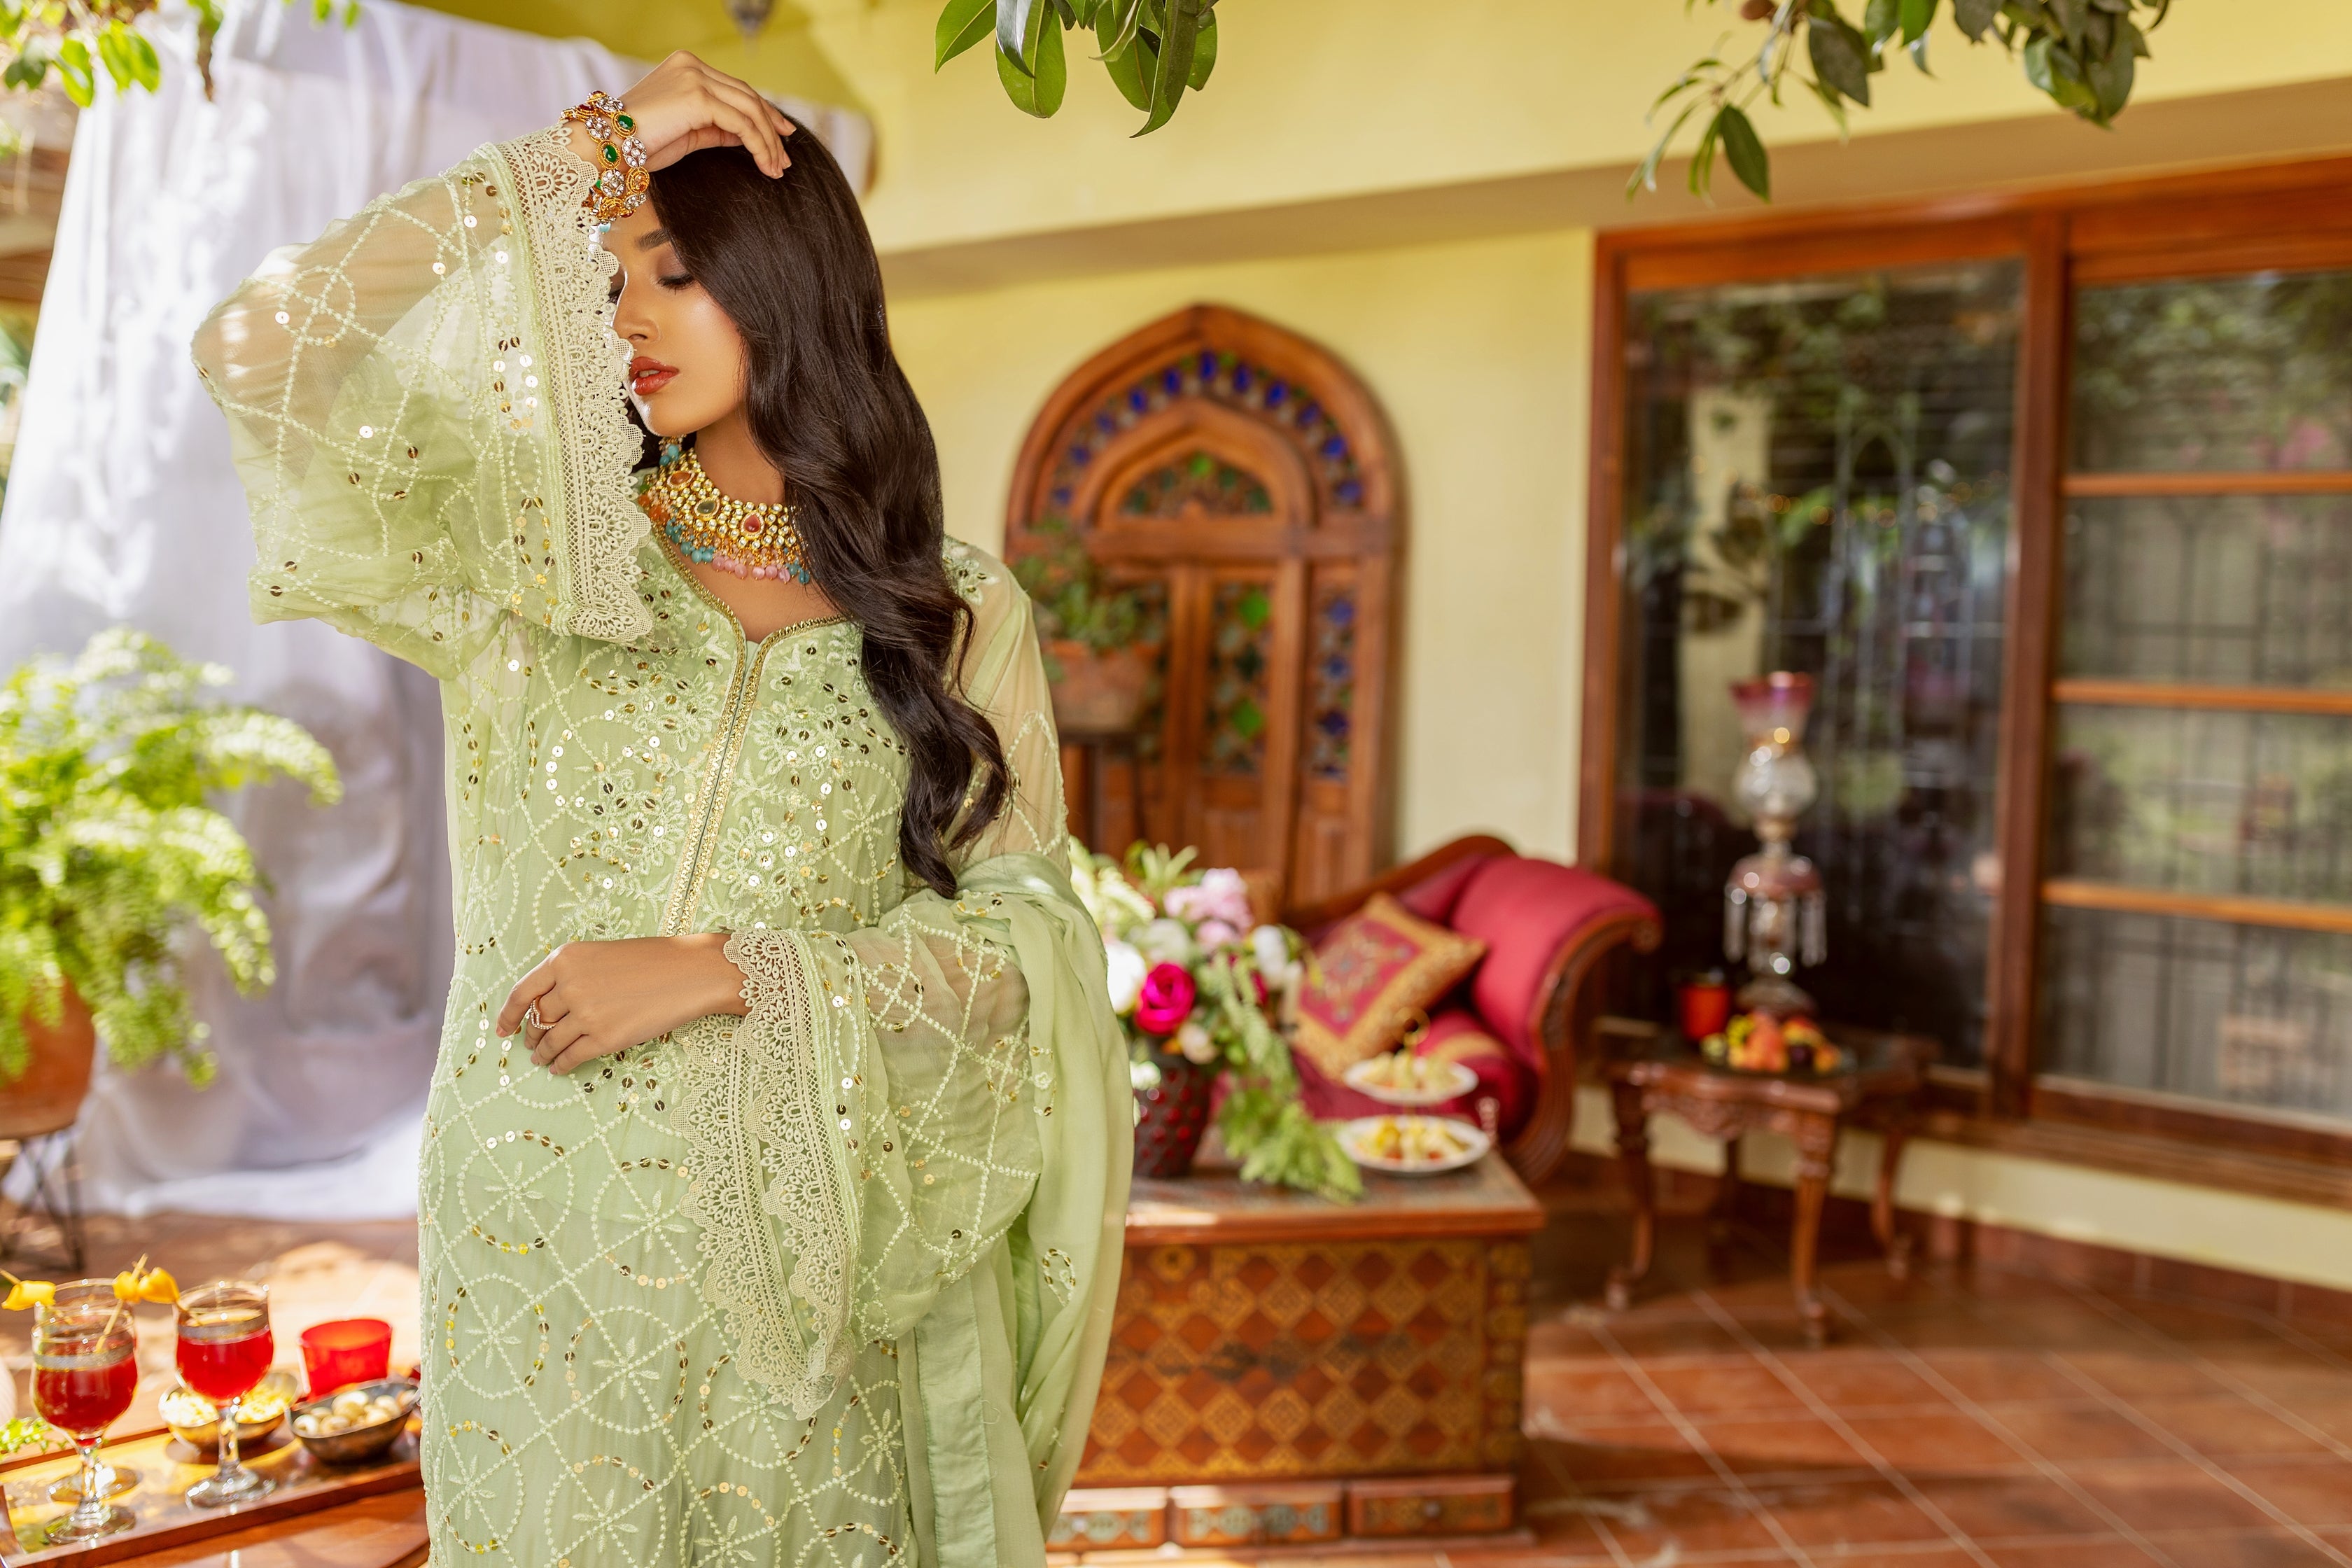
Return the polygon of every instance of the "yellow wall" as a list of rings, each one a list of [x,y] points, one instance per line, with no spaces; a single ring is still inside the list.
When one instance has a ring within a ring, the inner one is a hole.
[[[896,342],[940,439],[950,530],[984,545],[1000,541],[1012,465],[1024,433],[1050,389],[1104,342],[1183,305],[1208,300],[1263,315],[1331,346],[1377,391],[1398,431],[1410,494],[1397,843],[1409,855],[1473,827],[1498,830],[1534,850],[1567,852],[1572,805],[1575,629],[1579,622],[1591,238],[1577,232],[1476,243],[1130,274],[901,302],[892,311]]]

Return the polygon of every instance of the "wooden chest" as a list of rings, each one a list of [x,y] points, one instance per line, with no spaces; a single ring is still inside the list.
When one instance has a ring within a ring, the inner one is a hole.
[[[1347,1207],[1218,1175],[1136,1183],[1128,1217],[1125,1263],[1107,1368],[1066,1521],[1074,1536],[1108,1531],[1108,1519],[1083,1519],[1097,1489],[1117,1489],[1129,1516],[1143,1487],[1253,1489],[1273,1500],[1282,1483],[1383,1479],[1360,1499],[1330,1487],[1329,1525],[1297,1539],[1352,1534],[1457,1533],[1508,1528],[1510,1482],[1518,1462],[1529,1237],[1542,1226],[1542,1210],[1505,1163],[1492,1157],[1464,1172],[1422,1178],[1367,1177],[1363,1200]],[[1184,1542],[1209,1518],[1196,1491],[1161,1538]],[[1415,1482],[1444,1478],[1455,1484],[1422,1489]],[[1264,1541],[1271,1524],[1250,1527]]]

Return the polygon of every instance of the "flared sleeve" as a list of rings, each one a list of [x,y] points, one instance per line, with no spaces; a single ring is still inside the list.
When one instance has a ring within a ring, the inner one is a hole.
[[[633,503],[630,477],[640,442],[623,408],[626,349],[611,332],[611,259],[582,205],[593,176],[559,126],[516,142],[486,146],[449,171],[379,199],[307,245],[278,251],[205,320],[193,344],[199,374],[229,421],[233,451],[249,497],[258,552],[249,588],[257,620],[317,616],[449,679],[480,658],[515,623],[620,641],[647,627],[634,558],[648,525]]]
[[[704,1284],[726,1313],[739,1363],[808,1417],[834,1394],[855,1344],[889,1342],[898,1352],[916,1537],[944,1568],[1043,1563],[1045,1537],[1078,1460],[1098,1384],[1120,1264],[1133,1125],[1123,1040],[1107,996],[1102,939],[1067,882],[1058,752],[1029,603],[1000,566],[972,558],[955,563],[977,607],[966,689],[996,726],[1014,779],[1010,806],[961,857],[955,897],[919,890],[869,929],[842,935],[764,930],[733,934],[726,950],[745,973],[749,1012],[726,1047],[699,1052],[685,1066],[681,1120],[697,1153],[689,1188],[709,1266]]]

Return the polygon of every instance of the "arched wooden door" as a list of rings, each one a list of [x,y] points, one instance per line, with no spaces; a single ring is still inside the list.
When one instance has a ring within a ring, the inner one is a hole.
[[[1206,862],[1279,871],[1292,900],[1339,890],[1368,877],[1388,854],[1391,667],[1402,527],[1391,439],[1370,392],[1328,352],[1274,325],[1221,307],[1195,306],[1142,330],[1090,360],[1058,388],[1028,434],[1016,472],[1006,540],[1010,556],[1041,547],[1037,526],[1050,521],[1076,531],[1093,557],[1119,578],[1146,584],[1165,613],[1154,756],[1145,763],[1145,823],[1133,824],[1125,788],[1108,788],[1107,849],[1139,837],[1199,846]]]

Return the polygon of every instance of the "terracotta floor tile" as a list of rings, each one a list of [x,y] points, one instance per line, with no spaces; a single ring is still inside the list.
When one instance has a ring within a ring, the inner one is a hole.
[[[2174,1458],[2174,1450],[2161,1439],[2123,1416],[2099,1405],[1989,1405],[1984,1407],[1991,1420],[2040,1456],[2060,1462]]]
[[[2120,1347],[2107,1350],[2072,1350],[2062,1352],[2059,1359],[2104,1389],[2136,1404],[2142,1398],[2213,1395],[2228,1392],[2227,1385],[2201,1367],[2188,1351],[2155,1345],[2138,1345],[2127,1332],[2119,1332]],[[2059,1376],[2066,1375],[2062,1368],[2052,1369]]]
[[[1657,1424],[1584,1428],[1557,1440],[1548,1439],[1529,1446],[1563,1478],[1582,1487],[1597,1488],[1677,1479],[1714,1479],[1716,1472],[1706,1458],[1690,1447],[1673,1426]]]
[[[1960,1548],[1930,1548],[1923,1550],[1915,1548],[1894,1548],[1882,1551],[1866,1548],[1818,1561],[1842,1568],[1982,1568],[1978,1559]]]
[[[2079,1401],[2085,1396],[2080,1385],[2046,1362],[2036,1350],[2004,1345],[1998,1348],[1927,1348],[1917,1351],[1920,1361],[1964,1397],[1983,1404],[2004,1404],[2040,1401]]]
[[[1523,1504],[1520,1521],[1534,1531],[1544,1552],[1574,1555],[1594,1554],[1605,1558],[1608,1551],[1582,1499],[1558,1498]]]
[[[1786,1366],[1810,1391],[1838,1410],[1923,1407],[1950,1408],[1945,1396],[1897,1356],[1874,1348],[1837,1347],[1784,1357]]]
[[[1834,1552],[1842,1549],[1951,1540],[1942,1526],[1891,1483],[1876,1478],[1832,1483],[1758,1485],[1753,1490],[1792,1541],[1811,1552]]]
[[[2018,1468],[2031,1462],[2008,1441],[1970,1415],[1947,1409],[1843,1416],[1859,1439],[1888,1463],[1906,1471],[1958,1471]]]
[[[2158,1560],[2119,1536],[2096,1540],[2023,1544],[1984,1548],[1999,1568],[2161,1568]],[[2180,1568],[2200,1568],[2195,1564],[2183,1564]]]
[[[2125,1311],[2168,1338],[2186,1343],[2210,1344],[2229,1342],[2277,1343],[2280,1338],[2261,1317],[2226,1308],[2125,1297],[2116,1302]]]
[[[1867,1461],[1828,1424],[1807,1415],[1773,1417],[1726,1417],[1693,1421],[1707,1444],[1734,1471],[1755,1474],[1821,1470],[1859,1470],[1868,1468]]]
[[[2299,1523],[2311,1527],[2352,1527],[2352,1465],[2333,1457],[2306,1459],[2284,1458],[2231,1459],[2221,1462],[2223,1468]]]
[[[2256,1505],[2205,1473],[2202,1468],[2184,1461],[2145,1461],[2063,1467],[2076,1482],[2130,1527],[2142,1531],[2271,1529],[2278,1522]]]
[[[1663,1415],[1642,1384],[1613,1363],[1558,1366],[1532,1358],[1526,1373],[1523,1399],[1530,1422],[1544,1419],[1567,1427],[1615,1420],[1659,1420]]]
[[[2322,1548],[2287,1530],[2255,1531],[2206,1532],[2155,1532],[2146,1537],[2151,1544],[2188,1568],[2340,1568],[2336,1558]]]
[[[2131,1402],[2143,1415],[2200,1452],[2212,1457],[2275,1454],[2321,1454],[2330,1452],[2327,1444],[2238,1395],[2224,1395],[2217,1397],[2146,1398]]]
[[[1804,1400],[1770,1370],[1752,1360],[1745,1363],[1708,1363],[1687,1365],[1661,1365],[1646,1369],[1651,1379],[1679,1413],[1695,1415],[1738,1412],[1802,1411]]]
[[[1719,1488],[1631,1493],[1622,1500],[1627,1506],[1620,1515],[1601,1520],[1618,1547],[1636,1563],[1656,1558],[1667,1563],[1706,1552],[1739,1551],[1775,1552],[1779,1547],[1762,1514],[1738,1494]]]
[[[1732,1334],[1711,1320],[1698,1318],[1622,1321],[1607,1324],[1607,1332],[1627,1354],[1644,1359],[1703,1356],[1727,1358],[1749,1365],[1753,1360]]]
[[[2113,1532],[2110,1524],[2064,1486],[2042,1475],[1964,1477],[1913,1475],[1911,1479],[1921,1492],[1962,1531],[1980,1542],[2028,1541],[2049,1537],[2105,1535]]]

